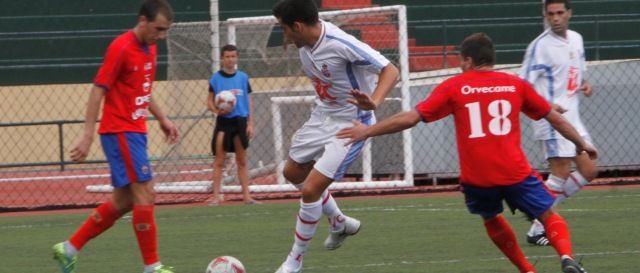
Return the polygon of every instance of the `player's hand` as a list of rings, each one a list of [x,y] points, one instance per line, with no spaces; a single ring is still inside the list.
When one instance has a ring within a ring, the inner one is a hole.
[[[179,137],[179,132],[176,126],[169,119],[165,118],[165,119],[159,121],[160,123],[160,127],[162,130],[166,137],[166,141],[170,144],[174,144],[178,141]]]
[[[598,158],[598,152],[596,148],[590,144],[589,143],[585,143],[585,144],[582,148],[578,148],[577,150],[578,154],[585,152],[589,155],[590,159],[594,160]]]
[[[561,114],[562,114],[568,111],[568,110],[562,107],[561,105],[557,104],[553,104],[552,107],[552,109],[556,111]]]
[[[593,92],[591,84],[587,81],[585,79],[582,83],[582,84],[579,89],[580,90],[583,92],[586,97],[590,97],[591,96]]]
[[[375,110],[377,107],[377,105],[370,96],[366,93],[356,89],[354,89],[350,92],[353,97],[353,98],[346,99],[348,103],[350,103],[363,110]]]
[[[93,140],[90,136],[88,137],[86,136],[76,143],[70,152],[70,157],[72,161],[76,162],[80,162],[85,160],[88,154],[91,145]]]
[[[348,139],[347,143],[345,143],[345,146],[349,145],[355,142],[364,140],[368,138],[366,131],[368,127],[356,120],[353,120],[352,122],[354,126],[353,127],[345,128],[339,131],[335,136],[339,139]]]
[[[246,132],[247,137],[250,139],[252,138],[254,134],[253,125],[249,124],[247,127]]]
[[[224,110],[222,109],[218,109],[217,114],[217,115],[221,116],[225,116],[229,114],[230,112],[231,114],[231,109]]]

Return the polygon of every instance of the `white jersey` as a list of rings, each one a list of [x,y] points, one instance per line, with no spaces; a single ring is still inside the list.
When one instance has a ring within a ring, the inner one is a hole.
[[[390,63],[385,57],[365,43],[346,33],[336,26],[328,22],[321,21],[322,31],[320,38],[313,47],[303,46],[299,51],[304,72],[312,80],[316,93],[316,107],[314,111],[320,111],[334,118],[352,120],[364,115],[370,114],[369,111],[363,111],[346,101],[352,97],[351,90],[356,89],[371,95],[377,84],[378,76],[382,69]]]
[[[520,75],[524,79],[531,83],[540,95],[550,103],[559,105],[568,110],[563,115],[576,129],[583,136],[589,135],[581,120],[579,113],[579,99],[578,92],[581,85],[586,68],[585,54],[582,35],[574,31],[568,30],[566,39],[557,35],[550,30],[546,30],[528,46]],[[534,122],[535,137],[540,140],[557,139],[562,137],[546,120],[542,119]]]

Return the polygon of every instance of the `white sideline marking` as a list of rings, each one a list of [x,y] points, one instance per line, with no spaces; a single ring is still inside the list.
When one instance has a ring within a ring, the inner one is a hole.
[[[325,272],[327,268],[356,268],[385,267],[403,265],[428,264],[445,264],[462,263],[485,262],[507,261],[506,257],[497,257],[495,258],[463,259],[438,260],[426,261],[402,261],[396,262],[376,263],[357,265],[327,265],[320,267],[305,267],[305,270],[313,271],[317,270]],[[626,251],[609,251],[586,253],[575,253],[574,255],[577,257],[596,256],[612,256],[632,254],[640,254],[640,250],[628,250]],[[542,256],[527,256],[527,259],[531,260],[550,259],[558,259],[558,255],[544,255]]]
[[[76,179],[99,178],[108,178],[112,175],[108,174],[83,174],[79,175],[64,175],[42,176],[21,177],[17,178],[0,178],[0,183],[7,182],[23,182],[43,180],[59,180]],[[214,170],[209,168],[210,169],[194,170],[187,171],[169,172],[164,171],[158,172],[154,172],[154,175],[177,174],[191,174],[208,173]]]
[[[437,205],[439,207],[433,207],[433,204],[413,205],[386,206],[384,207],[380,206],[345,208],[341,209],[346,212],[372,212],[407,211],[412,210],[422,212],[460,211],[467,212],[466,208],[445,208],[453,206],[464,206],[459,203],[445,203]],[[173,221],[181,219],[185,220],[196,219],[205,219],[212,218],[212,219],[244,217],[267,216],[273,215],[290,214],[295,216],[295,212],[289,211],[280,211],[276,212],[266,211],[264,212],[252,212],[232,214],[207,214],[191,216],[177,217],[156,217],[156,220],[163,221]],[[0,229],[27,229],[60,226],[76,225],[81,223],[85,220],[82,219],[77,222],[32,224],[22,225],[8,225],[6,226],[0,225]],[[635,211],[640,210],[640,208],[619,208],[615,209],[561,209],[562,212],[584,212],[615,211]],[[131,221],[131,215],[129,213],[122,217],[121,221]]]

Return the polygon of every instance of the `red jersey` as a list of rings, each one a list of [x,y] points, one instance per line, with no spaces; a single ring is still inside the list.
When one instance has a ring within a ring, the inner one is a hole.
[[[151,97],[152,86],[156,71],[156,46],[144,44],[138,41],[133,31],[128,31],[115,39],[108,48],[103,63],[94,80],[94,84],[107,89],[102,116],[98,133],[138,132],[147,133],[146,118],[149,112],[148,108]]]
[[[429,97],[415,107],[425,122],[432,122],[453,114],[456,126],[456,134],[461,172],[460,183],[481,187],[488,187],[510,185],[520,182],[533,171],[521,147],[521,136],[519,118],[520,111],[535,120],[541,119],[549,113],[551,106],[525,81],[515,76],[500,72],[472,70],[451,78],[436,87]]]

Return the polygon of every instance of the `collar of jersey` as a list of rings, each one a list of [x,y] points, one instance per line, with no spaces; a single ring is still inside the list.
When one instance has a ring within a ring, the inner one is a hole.
[[[320,20],[322,29],[320,37],[316,43],[310,51],[312,52],[316,49],[317,49],[324,39],[326,35],[326,29],[325,22],[322,20]]]

